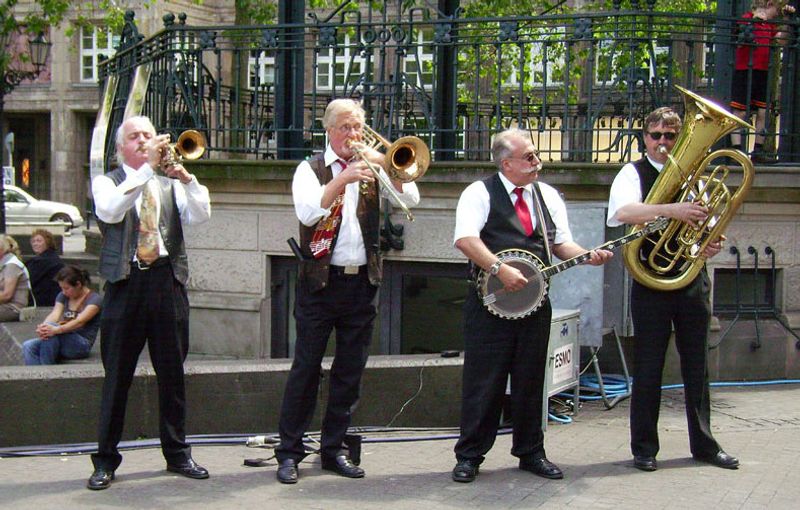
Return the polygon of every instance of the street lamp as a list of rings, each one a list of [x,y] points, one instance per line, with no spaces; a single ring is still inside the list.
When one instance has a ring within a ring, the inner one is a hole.
[[[0,35],[0,48],[6,56],[6,63],[2,70],[3,74],[0,84],[0,166],[4,165],[6,159],[3,157],[4,145],[2,138],[4,124],[3,120],[4,102],[5,95],[11,93],[22,81],[35,79],[45,67],[52,44],[47,40],[42,32],[28,41],[28,55],[22,55],[22,59],[13,60],[13,56],[8,50],[8,45],[11,40],[12,31],[4,34]],[[6,228],[4,185],[4,179],[0,177],[0,233],[6,233]],[[21,61],[31,63],[34,70],[17,68]]]

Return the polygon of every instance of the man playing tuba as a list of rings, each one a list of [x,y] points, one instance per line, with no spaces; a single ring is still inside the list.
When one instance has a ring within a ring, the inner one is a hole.
[[[739,461],[723,451],[712,435],[710,425],[710,403],[707,364],[707,337],[710,319],[710,284],[705,267],[692,282],[678,290],[655,290],[634,280],[631,295],[631,311],[635,334],[633,384],[630,420],[631,426],[631,445],[635,467],[644,471],[657,470],[656,456],[659,450],[657,427],[661,394],[661,382],[666,352],[673,326],[685,389],[685,401],[691,452],[695,459],[728,469],[737,469]],[[633,225],[642,224],[661,216],[681,221],[695,227],[705,221],[709,213],[707,207],[691,201],[659,204],[643,203],[668,159],[668,155],[675,145],[682,123],[678,114],[668,107],[661,107],[649,114],[644,123],[643,133],[647,156],[623,167],[612,183],[608,208],[607,226],[613,227],[625,224]],[[717,255],[722,247],[721,239],[714,239],[706,246],[703,256],[707,258]]]

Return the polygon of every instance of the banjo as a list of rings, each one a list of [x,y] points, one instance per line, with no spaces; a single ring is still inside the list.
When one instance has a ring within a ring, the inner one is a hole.
[[[557,264],[546,267],[538,257],[528,251],[519,249],[506,249],[496,254],[500,262],[518,269],[528,281],[521,291],[508,292],[499,278],[488,271],[480,269],[477,279],[477,292],[489,312],[502,318],[514,320],[526,317],[541,307],[548,290],[548,279],[560,272],[589,260],[591,256],[591,250]],[[601,249],[612,250],[639,238],[667,227],[669,223],[668,218],[660,217],[639,230],[613,241],[610,241],[596,248]]]

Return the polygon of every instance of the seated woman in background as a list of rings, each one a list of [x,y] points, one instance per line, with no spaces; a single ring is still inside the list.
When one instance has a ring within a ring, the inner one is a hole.
[[[26,365],[46,365],[55,364],[62,359],[83,359],[88,357],[100,325],[100,310],[102,298],[89,288],[90,280],[88,272],[70,264],[61,269],[55,277],[61,290],[57,297],[53,310],[35,330],[39,338],[27,340],[23,345],[23,354]]]
[[[18,321],[21,309],[27,306],[30,287],[29,275],[25,266],[21,261],[18,243],[10,236],[0,233],[0,322]]]
[[[60,289],[55,277],[64,264],[57,253],[55,239],[49,231],[44,229],[37,229],[32,232],[30,239],[30,244],[35,255],[25,262],[30,278],[32,292],[37,306],[53,306]]]

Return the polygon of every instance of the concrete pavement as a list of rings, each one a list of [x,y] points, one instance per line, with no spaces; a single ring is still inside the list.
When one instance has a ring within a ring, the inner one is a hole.
[[[195,481],[167,473],[158,448],[126,451],[114,484],[105,491],[93,492],[84,488],[92,466],[87,455],[0,459],[0,507],[13,509],[158,508],[227,509],[253,508],[310,509],[538,508],[689,509],[697,508],[796,509],[800,497],[800,384],[712,389],[712,423],[717,439],[728,452],[739,457],[743,465],[734,472],[695,462],[689,455],[681,389],[665,391],[662,406],[659,470],[650,474],[633,469],[628,446],[628,401],[607,412],[600,403],[587,403],[571,425],[550,423],[546,436],[547,456],[565,471],[564,480],[547,480],[516,469],[516,459],[510,456],[510,435],[500,436],[473,484],[451,482],[454,439],[426,441],[363,444],[362,465],[367,473],[366,479],[348,480],[320,470],[318,460],[310,458],[301,464],[299,484],[287,487],[276,482],[274,460],[266,467],[244,467],[244,458],[269,457],[272,451],[239,445],[194,447],[194,458],[210,470],[211,479]]]

